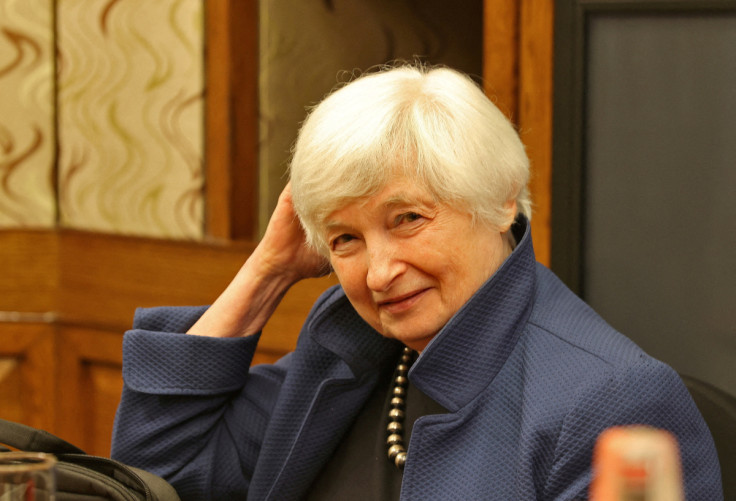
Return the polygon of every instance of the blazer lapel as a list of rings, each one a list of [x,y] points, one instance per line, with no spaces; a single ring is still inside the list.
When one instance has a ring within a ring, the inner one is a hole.
[[[327,379],[320,387],[307,413],[301,421],[299,429],[293,437],[283,437],[289,445],[287,454],[279,461],[281,465],[279,471],[264,496],[256,499],[283,500],[301,499],[318,473],[324,466],[375,386],[377,376],[361,380],[354,379]],[[264,441],[264,448],[268,446]]]
[[[374,388],[385,363],[391,363],[400,348],[398,344],[379,335],[359,317],[338,287],[332,290],[303,328],[297,347],[291,358],[287,377],[282,386],[276,406],[271,415],[258,463],[253,475],[248,498],[256,500],[296,500],[302,497],[333,452]]]

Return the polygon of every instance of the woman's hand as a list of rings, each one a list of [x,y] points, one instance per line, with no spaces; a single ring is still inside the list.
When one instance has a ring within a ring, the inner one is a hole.
[[[252,256],[259,260],[259,265],[265,275],[276,277],[282,276],[291,278],[293,284],[302,279],[322,276],[327,274],[330,270],[329,262],[322,256],[306,244],[304,233],[294,209],[291,194],[290,182],[282,192],[263,238]]]
[[[330,270],[328,261],[306,245],[304,234],[293,207],[290,185],[287,185],[281,195],[262,240],[225,290],[198,321],[191,327],[188,333],[216,337],[232,337],[249,335],[261,331],[284,295],[292,285],[302,279],[326,275]]]

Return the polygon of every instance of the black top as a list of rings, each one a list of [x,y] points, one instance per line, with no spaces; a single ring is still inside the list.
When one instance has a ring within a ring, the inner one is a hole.
[[[399,500],[403,473],[388,458],[387,433],[388,413],[393,385],[393,369],[389,369],[382,378],[334,453],[313,483],[305,499],[311,501],[349,500],[354,501]],[[404,441],[408,446],[414,421],[423,415],[444,413],[448,411],[425,395],[410,383],[407,389]],[[411,449],[409,445],[408,453],[410,458]]]

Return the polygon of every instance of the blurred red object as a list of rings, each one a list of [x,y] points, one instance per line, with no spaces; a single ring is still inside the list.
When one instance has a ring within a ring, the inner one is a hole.
[[[594,501],[683,501],[684,497],[679,449],[676,438],[667,431],[644,426],[612,427],[600,434],[595,447],[593,461],[593,479],[590,492],[590,499]]]

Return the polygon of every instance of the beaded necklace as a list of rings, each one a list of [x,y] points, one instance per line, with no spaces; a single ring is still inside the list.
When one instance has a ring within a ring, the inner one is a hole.
[[[387,427],[388,439],[387,437],[388,457],[391,462],[395,464],[398,469],[403,470],[407,455],[404,439],[404,428],[403,424],[405,416],[408,379],[407,375],[415,356],[415,352],[408,347],[404,347],[400,358],[396,368],[391,393],[390,410],[388,414],[389,421]]]

